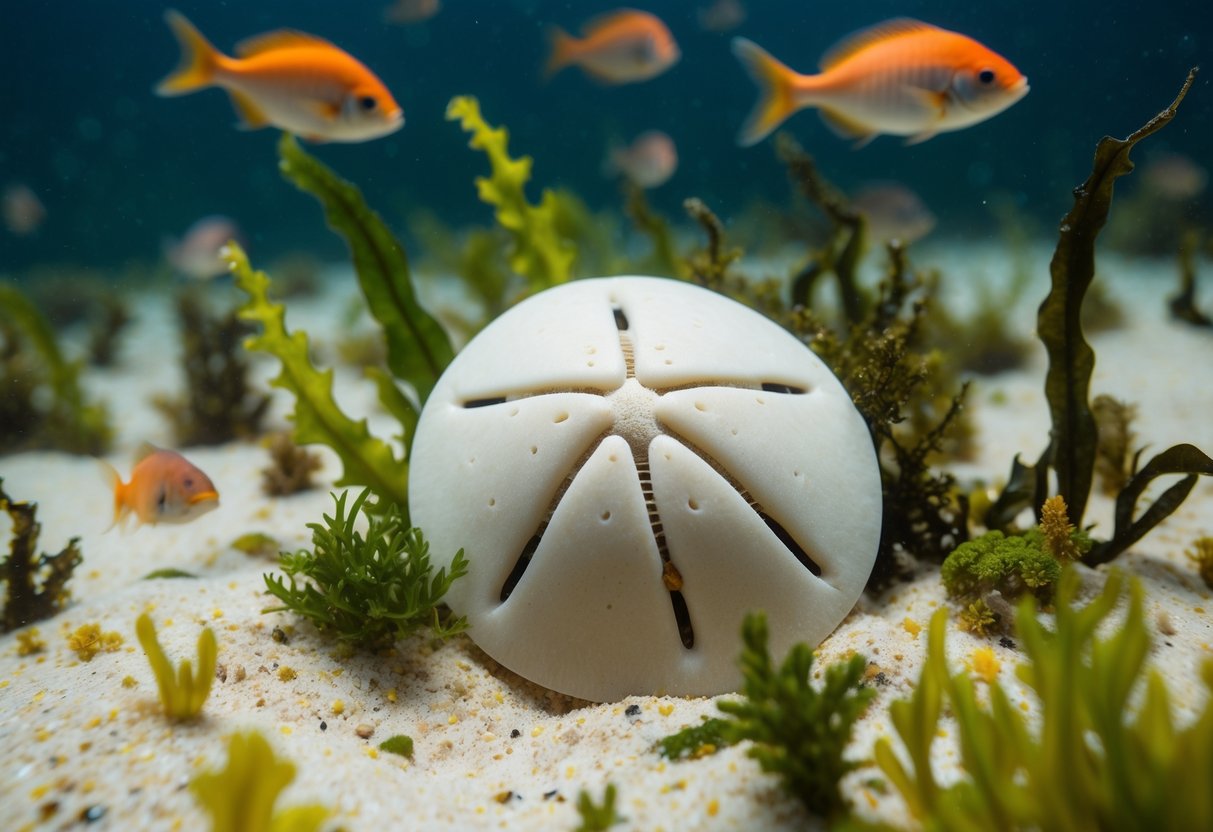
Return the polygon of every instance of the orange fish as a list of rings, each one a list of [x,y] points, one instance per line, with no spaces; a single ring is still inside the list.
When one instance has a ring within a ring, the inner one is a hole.
[[[594,18],[582,27],[583,38],[575,38],[557,27],[552,30],[552,52],[544,74],[549,77],[567,66],[576,65],[595,79],[609,84],[620,84],[651,79],[673,66],[680,59],[680,51],[669,30],[661,20],[650,13],[626,9],[622,9]]]
[[[183,49],[181,65],[155,89],[160,96],[178,96],[216,85],[227,90],[246,130],[272,125],[313,141],[359,142],[387,135],[401,128],[404,121],[402,110],[383,83],[363,64],[333,44],[314,36],[290,30],[279,30],[250,38],[237,45],[237,59],[218,52],[184,16],[170,9],[164,16]]]
[[[611,148],[603,165],[604,170],[608,175],[621,174],[643,189],[655,188],[669,180],[677,169],[678,159],[676,146],[668,134],[658,130],[649,130],[636,137],[629,146]]]
[[[114,490],[114,525],[124,521],[133,513],[139,525],[162,523],[186,523],[218,506],[218,493],[208,476],[178,453],[145,443],[137,453],[129,482],[123,484],[120,474],[108,463],[101,461]]]
[[[1007,60],[969,37],[914,20],[905,18],[886,21],[852,35],[835,46],[820,61],[821,74],[803,75],[785,66],[748,39],[734,38],[733,51],[760,89],[760,100],[741,129],[738,142],[749,146],[761,140],[798,109],[816,107],[825,123],[841,137],[855,139],[860,147],[879,134],[908,136],[907,145],[923,142],[941,132],[961,129],[988,119],[1019,101],[1029,90],[1027,79]]]

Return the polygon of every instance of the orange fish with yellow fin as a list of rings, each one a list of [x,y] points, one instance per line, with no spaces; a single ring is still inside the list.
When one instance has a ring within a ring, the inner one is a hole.
[[[219,496],[214,484],[206,474],[178,453],[144,443],[137,453],[129,482],[123,482],[118,471],[104,461],[100,461],[112,485],[114,497],[114,524],[124,523],[132,514],[140,525],[153,525],[159,523],[186,523],[217,507]]]
[[[908,145],[925,141],[942,132],[957,130],[979,123],[1012,106],[1029,92],[1028,79],[1003,57],[969,37],[915,20],[904,18],[883,22],[844,39],[821,58],[819,75],[803,75],[787,67],[748,39],[734,38],[733,51],[760,89],[760,100],[741,129],[738,140],[741,145],[755,145],[797,110],[814,106],[832,131],[862,146],[879,134],[906,136]]]
[[[595,80],[611,84],[620,84],[651,79],[673,66],[680,59],[680,50],[666,25],[654,14],[630,9],[620,9],[592,19],[581,28],[583,37],[577,38],[556,27],[551,30],[552,51],[544,75],[549,77],[567,66],[578,66]]]
[[[179,96],[217,85],[228,92],[246,130],[272,125],[312,141],[360,142],[384,136],[400,129],[404,121],[402,110],[381,80],[357,59],[329,42],[315,36],[291,30],[280,30],[249,38],[238,45],[235,59],[218,52],[184,16],[170,9],[164,17],[181,45],[182,59],[179,67],[155,88],[160,96]]]

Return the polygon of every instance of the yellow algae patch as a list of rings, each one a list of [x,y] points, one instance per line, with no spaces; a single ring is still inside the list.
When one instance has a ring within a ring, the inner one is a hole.
[[[340,715],[344,713],[345,709],[345,705],[344,701],[340,699],[335,699],[331,705],[331,710],[334,715]]]
[[[916,638],[922,630],[922,625],[921,625],[910,617],[906,617],[903,622],[902,625],[906,632]]]
[[[123,637],[117,632],[102,633],[100,625],[96,623],[82,625],[68,636],[68,646],[82,661],[89,662],[100,652],[114,652],[121,648]]]
[[[981,647],[974,650],[971,655],[968,664],[971,670],[988,684],[992,684],[996,679],[1002,665],[990,647]]]
[[[17,633],[17,655],[21,657],[39,653],[45,649],[46,645],[45,641],[39,637],[39,630],[36,628],[31,628]]]
[[[282,666],[278,672],[278,678],[282,681],[290,681],[296,679],[298,674],[294,669],[288,666]]]

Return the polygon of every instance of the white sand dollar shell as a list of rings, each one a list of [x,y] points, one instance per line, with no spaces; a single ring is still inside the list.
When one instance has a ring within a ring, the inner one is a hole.
[[[537,295],[505,313],[471,341],[450,365],[426,403],[413,445],[410,473],[411,517],[429,539],[437,569],[463,548],[471,566],[446,599],[457,613],[468,615],[473,640],[493,658],[532,681],[563,693],[601,702],[635,694],[710,695],[739,687],[740,622],[749,610],[766,610],[775,657],[800,640],[816,645],[836,627],[860,595],[874,562],[880,532],[881,491],[877,464],[865,425],[838,381],[816,356],[782,328],[738,303],[689,284],[647,276],[575,281]]]

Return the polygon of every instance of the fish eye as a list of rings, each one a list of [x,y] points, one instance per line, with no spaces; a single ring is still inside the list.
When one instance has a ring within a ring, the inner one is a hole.
[[[358,103],[361,109],[368,112],[374,111],[377,108],[378,104],[377,100],[371,96],[363,96],[358,99]]]
[[[984,69],[979,72],[978,77],[982,84],[989,84],[993,82],[995,78],[995,72],[990,69]]]
[[[194,484],[194,480],[190,477],[186,477],[183,481],[183,485],[187,488],[191,488]]]
[[[167,501],[167,489],[162,486],[159,491],[157,501],[157,506],[159,511],[163,512]]]

